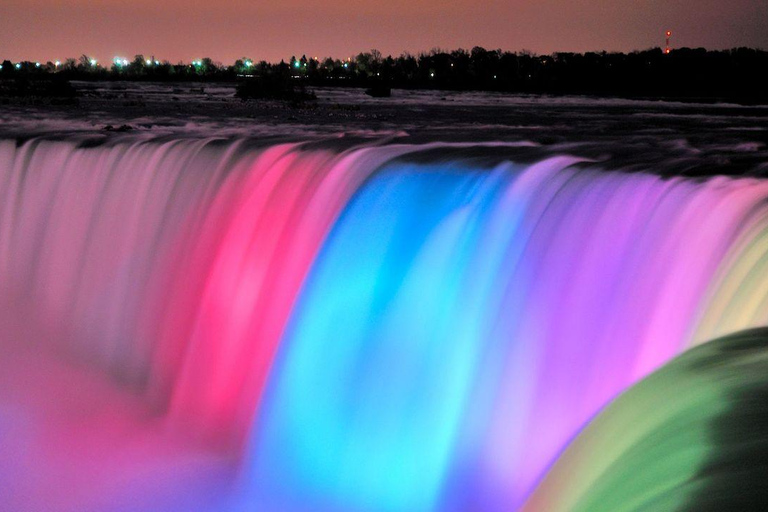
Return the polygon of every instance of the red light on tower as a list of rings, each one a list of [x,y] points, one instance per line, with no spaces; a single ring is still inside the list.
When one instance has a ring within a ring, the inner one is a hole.
[[[671,50],[670,44],[670,40],[672,33],[671,31],[667,30],[666,33],[666,43],[665,54],[670,54]]]

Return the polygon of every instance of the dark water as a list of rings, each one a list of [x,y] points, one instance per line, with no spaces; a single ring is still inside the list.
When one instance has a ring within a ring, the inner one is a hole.
[[[133,136],[151,137],[178,136],[251,137],[259,141],[323,141],[340,147],[385,142],[417,143],[432,142],[529,142],[531,147],[515,149],[513,157],[520,161],[536,161],[547,155],[573,154],[603,162],[603,166],[667,174],[698,175],[731,174],[765,175],[768,170],[768,106],[751,106],[577,97],[558,97],[430,91],[394,90],[392,98],[378,99],[367,97],[361,89],[317,89],[318,101],[297,107],[275,102],[243,102],[235,98],[233,84],[113,83],[75,83],[81,95],[79,106],[6,106],[0,113],[0,135],[13,137],[44,133],[49,135],[96,134],[96,139],[114,139],[130,131]]]

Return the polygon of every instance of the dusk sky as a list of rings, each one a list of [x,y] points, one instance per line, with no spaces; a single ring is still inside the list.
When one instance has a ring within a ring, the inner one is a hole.
[[[497,0],[440,2],[436,0],[287,0],[271,2],[241,0],[221,1],[197,0],[4,0],[0,1],[0,59],[49,61],[87,54],[105,62],[118,55],[130,58],[139,53],[174,62],[209,57],[227,64],[243,56],[258,60],[278,61],[295,55],[346,57],[375,47],[387,55],[406,51],[417,52],[439,47],[446,49],[481,46],[515,51],[525,49],[537,52],[607,50],[629,51],[663,45],[663,30],[674,30],[673,45],[717,49],[744,46],[768,48],[768,0]]]

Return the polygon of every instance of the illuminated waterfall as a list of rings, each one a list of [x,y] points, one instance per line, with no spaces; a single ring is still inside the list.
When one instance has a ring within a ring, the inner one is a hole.
[[[0,142],[0,488],[8,489],[7,510],[510,510],[522,505],[573,438],[607,403],[692,345],[768,321],[768,181],[722,177],[696,181],[602,170],[571,156],[553,157],[528,166],[497,159],[494,165],[450,156],[450,146],[365,146],[341,151],[293,144],[267,145],[214,139]],[[494,146],[475,149],[492,162]]]

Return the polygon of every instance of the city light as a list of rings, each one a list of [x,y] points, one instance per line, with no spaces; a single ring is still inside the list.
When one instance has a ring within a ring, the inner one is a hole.
[[[35,65],[36,68],[39,68],[41,64],[38,62],[36,62]]]
[[[96,67],[97,63],[97,60],[95,59],[90,59],[90,64],[92,67]]]
[[[249,68],[253,65],[252,61],[248,60],[246,60],[244,64],[247,68]]]
[[[148,58],[145,62],[147,66],[151,66],[152,65],[152,61],[149,59]]]
[[[57,67],[58,68],[61,64],[59,60],[55,61],[55,67]]]
[[[20,69],[21,67],[21,63],[16,63],[15,65],[16,69]]]

